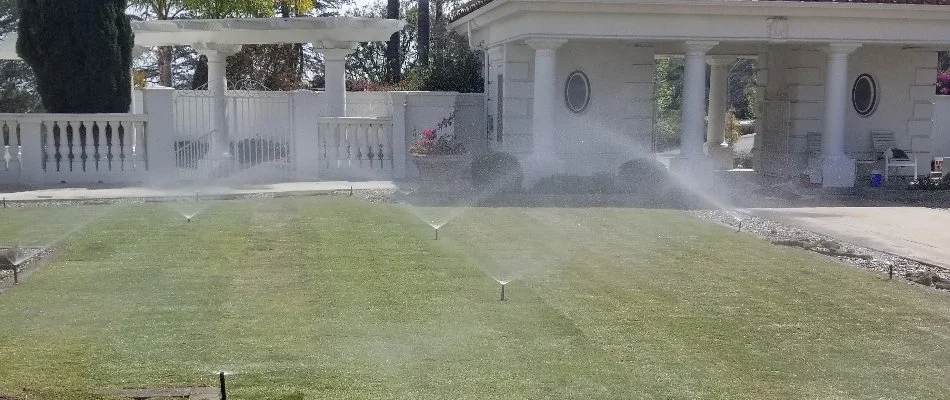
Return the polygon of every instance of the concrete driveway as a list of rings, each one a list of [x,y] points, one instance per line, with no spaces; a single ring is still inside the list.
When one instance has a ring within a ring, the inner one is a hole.
[[[950,268],[950,210],[946,210],[918,207],[805,207],[803,208],[760,208],[747,210],[753,215],[783,223],[829,236],[858,245],[891,253],[935,265]]]

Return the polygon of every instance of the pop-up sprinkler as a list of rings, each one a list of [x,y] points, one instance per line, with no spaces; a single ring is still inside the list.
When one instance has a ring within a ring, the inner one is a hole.
[[[225,377],[225,372],[221,371],[219,374],[220,397],[221,400],[227,400],[226,382]]]
[[[500,301],[506,301],[506,284],[508,283],[502,283],[501,286],[501,292]]]

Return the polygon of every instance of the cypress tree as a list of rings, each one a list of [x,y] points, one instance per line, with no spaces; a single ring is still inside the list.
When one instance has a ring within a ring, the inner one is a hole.
[[[131,70],[134,39],[129,18],[126,14],[127,0],[19,0],[20,17],[17,47],[18,53],[33,69],[37,79],[37,86],[46,110],[53,113],[124,113],[129,111],[131,102]]]

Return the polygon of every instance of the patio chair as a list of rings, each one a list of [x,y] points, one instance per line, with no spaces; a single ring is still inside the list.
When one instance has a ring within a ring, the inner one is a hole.
[[[893,131],[877,130],[871,130],[872,142],[875,153],[879,155],[878,161],[883,158],[885,163],[884,174],[884,181],[888,181],[891,168],[912,167],[914,171],[914,180],[918,175],[918,163],[916,154],[909,154],[905,150],[897,148],[895,137]]]

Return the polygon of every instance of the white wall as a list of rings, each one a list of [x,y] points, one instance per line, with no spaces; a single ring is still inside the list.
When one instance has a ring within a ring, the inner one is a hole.
[[[650,153],[652,139],[654,92],[653,86],[654,52],[652,47],[641,47],[618,41],[570,41],[557,50],[557,81],[555,106],[556,150],[565,167],[565,173],[584,175],[605,171],[614,172],[621,163],[637,156]],[[491,60],[490,76],[496,78],[489,85],[488,113],[494,115],[497,74],[504,72],[504,112],[502,144],[492,143],[493,147],[524,156],[532,149],[533,84],[534,50],[524,44],[505,44],[502,62],[498,62],[494,49],[489,51]],[[577,115],[568,110],[564,97],[564,87],[569,74],[579,70],[587,74],[591,85],[591,102],[586,111]]]
[[[871,74],[878,86],[878,105],[874,113],[866,117],[859,116],[852,106],[850,92],[847,98],[845,129],[845,151],[858,160],[872,160],[876,158],[872,151],[871,130],[889,130],[894,132],[898,146],[915,151],[920,159],[920,168],[928,168],[933,146],[931,142],[934,89],[933,84],[936,77],[936,52],[891,47],[860,47],[849,56],[848,91],[860,74]],[[797,175],[805,169],[809,159],[816,159],[821,156],[808,153],[806,140],[809,132],[823,132],[826,57],[819,46],[773,45],[760,58],[759,83],[764,94],[760,108],[761,151],[757,154],[756,169],[768,173],[782,175]],[[788,128],[786,135],[774,127],[782,124],[782,112],[774,106],[787,99]]]

